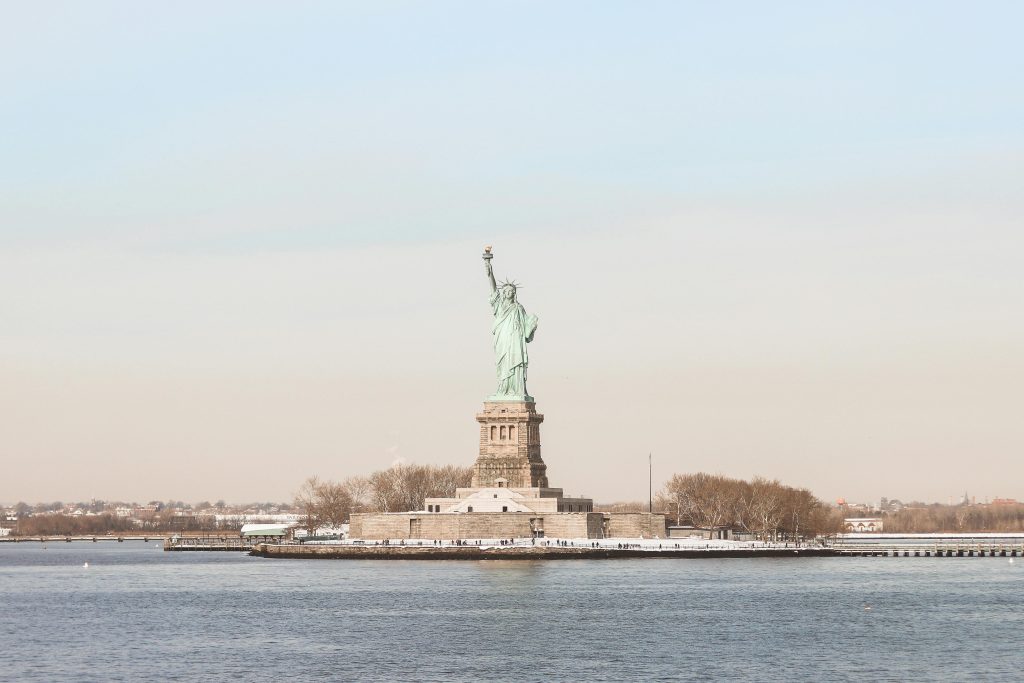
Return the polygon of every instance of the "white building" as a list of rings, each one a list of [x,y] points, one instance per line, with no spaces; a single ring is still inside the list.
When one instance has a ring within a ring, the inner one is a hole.
[[[883,529],[883,522],[881,518],[846,518],[844,521],[845,530],[849,533],[866,533],[881,532]]]

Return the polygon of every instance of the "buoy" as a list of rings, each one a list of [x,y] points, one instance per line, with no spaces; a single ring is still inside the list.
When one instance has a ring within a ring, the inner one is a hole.
[[[864,610],[866,611],[870,611],[872,608],[870,604],[865,604],[864,606]]]
[[[83,568],[87,568],[89,567],[89,563],[87,562],[86,561],[83,565]]]

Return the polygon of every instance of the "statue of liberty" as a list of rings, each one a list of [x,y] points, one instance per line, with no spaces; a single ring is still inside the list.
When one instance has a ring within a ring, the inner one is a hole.
[[[526,387],[528,360],[527,344],[532,341],[537,327],[538,317],[527,314],[524,308],[517,300],[517,284],[507,280],[499,286],[494,277],[491,262],[491,247],[487,245],[483,256],[491,289],[490,300],[494,317],[492,330],[498,386],[494,395],[490,396],[490,400],[516,400],[533,402],[533,398],[528,395]]]

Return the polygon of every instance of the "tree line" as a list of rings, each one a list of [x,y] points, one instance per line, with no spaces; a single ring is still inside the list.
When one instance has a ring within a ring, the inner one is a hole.
[[[78,516],[62,514],[35,515],[19,518],[14,533],[19,536],[50,536],[101,535],[123,533],[202,531],[237,531],[238,524],[233,522],[218,522],[213,515],[179,515],[169,510],[164,512],[158,512],[144,518],[128,518],[109,513]]]
[[[427,497],[453,497],[457,488],[470,486],[472,476],[472,467],[398,464],[365,476],[352,476],[337,482],[312,476],[304,482],[292,505],[283,505],[279,507],[301,515],[301,525],[311,532],[322,527],[337,527],[347,522],[352,512],[400,512],[423,510]],[[15,529],[15,535],[30,536],[97,535],[146,532],[237,531],[239,522],[233,520],[218,522],[213,515],[180,515],[174,511],[185,507],[184,503],[170,502],[155,506],[156,510],[142,517],[128,518],[107,512],[85,515],[49,514],[50,509],[62,509],[63,503],[41,506],[39,511],[48,513],[20,516]],[[22,503],[19,512],[28,513],[31,507]],[[93,503],[88,506],[90,511],[100,503]]]
[[[690,474],[674,474],[658,494],[654,502],[655,509],[677,524],[711,530],[724,529],[737,529],[754,535],[763,540],[780,540],[786,538],[803,538],[842,532],[842,516],[839,511],[826,505],[806,489],[783,485],[779,481],[756,477],[749,481],[704,473]]]
[[[442,466],[407,464],[397,464],[389,468],[374,472],[368,476],[352,476],[337,482],[312,476],[305,481],[295,498],[294,505],[301,515],[301,525],[311,532],[323,527],[337,528],[348,521],[353,512],[404,512],[424,509],[426,498],[441,497],[454,497],[457,488],[470,486],[473,468],[450,465]]]
[[[47,514],[60,513],[67,509],[80,509],[86,513],[100,514],[118,508],[140,508],[139,502],[114,501],[108,501],[94,499],[88,502],[72,502],[66,503],[59,501],[37,503],[33,506],[21,500],[12,507],[13,512],[19,516],[29,516],[33,514]],[[218,500],[215,504],[205,500],[192,505],[180,500],[171,499],[167,501],[150,500],[146,505],[157,511],[162,511],[166,509],[175,509],[192,511],[211,510],[215,509],[218,513],[222,513],[229,507],[224,500]],[[252,507],[288,507],[287,503],[282,504],[270,502],[264,503],[249,503],[239,506],[243,508]]]
[[[883,517],[884,532],[891,533],[977,532],[1024,532],[1024,504],[960,505],[955,506],[936,504],[922,507],[905,508],[897,512],[888,513]]]

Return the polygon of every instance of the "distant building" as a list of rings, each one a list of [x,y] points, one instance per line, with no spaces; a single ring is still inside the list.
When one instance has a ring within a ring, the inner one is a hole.
[[[876,518],[863,517],[859,518],[848,518],[844,519],[844,526],[846,531],[850,533],[864,533],[881,532],[883,529],[883,523],[881,518]]]
[[[292,526],[292,535],[296,540],[309,538],[313,537],[328,538],[332,537],[343,540],[348,538],[350,524],[342,524],[337,527],[324,526],[315,529],[311,535],[306,528]]]
[[[667,528],[667,534],[668,538],[696,538],[714,540],[730,540],[734,538],[734,530],[727,527],[708,528],[689,525],[669,525]],[[750,540],[746,538],[742,540]]]
[[[991,503],[993,505],[1018,505],[1021,503],[1015,499],[1011,498],[994,498]]]
[[[241,527],[240,534],[241,538],[257,541],[269,541],[280,540],[288,536],[290,524],[246,524]]]
[[[883,512],[898,512],[906,507],[904,503],[897,499],[890,499],[883,497],[880,501],[879,509]]]
[[[284,513],[277,514],[219,514],[214,516],[215,521],[219,523],[261,523],[296,524],[301,522],[302,516],[298,514]]]

